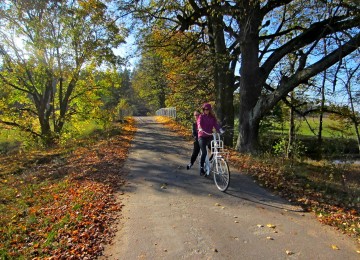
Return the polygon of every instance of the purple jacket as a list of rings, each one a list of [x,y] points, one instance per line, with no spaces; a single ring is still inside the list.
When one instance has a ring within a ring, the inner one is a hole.
[[[199,131],[198,133],[198,137],[207,137],[211,136],[212,132],[214,127],[218,133],[220,130],[220,128],[217,122],[216,118],[213,117],[209,115],[203,114],[201,114],[198,119],[197,122],[197,126]]]

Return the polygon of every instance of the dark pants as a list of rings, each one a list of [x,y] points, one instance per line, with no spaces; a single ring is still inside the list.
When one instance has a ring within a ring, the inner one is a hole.
[[[199,143],[202,154],[200,163],[201,167],[204,167],[204,164],[207,153],[210,148],[211,142],[213,138],[212,136],[208,137],[200,137],[199,139]]]
[[[200,148],[198,140],[196,139],[193,144],[193,151],[191,157],[191,165],[193,165],[196,160],[198,155],[200,151]]]

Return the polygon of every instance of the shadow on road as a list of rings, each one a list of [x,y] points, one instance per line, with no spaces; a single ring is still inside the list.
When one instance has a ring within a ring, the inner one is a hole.
[[[133,183],[142,183],[142,185],[147,185],[159,193],[176,194],[179,189],[184,190],[193,196],[214,196],[220,198],[230,197],[233,204],[245,203],[270,207],[289,211],[302,212],[301,208],[290,204],[285,200],[270,193],[256,184],[251,178],[236,171],[230,167],[231,175],[231,181],[230,186],[227,192],[223,193],[218,190],[213,181],[212,177],[199,177],[198,162],[195,163],[193,168],[188,171],[185,167],[189,160],[191,154],[192,144],[165,127],[159,123],[154,122],[154,119],[150,117],[144,118],[137,118],[137,123],[138,130],[133,143],[126,166],[129,171],[128,179],[129,183],[126,187],[127,192],[136,192],[136,185],[130,185]]]

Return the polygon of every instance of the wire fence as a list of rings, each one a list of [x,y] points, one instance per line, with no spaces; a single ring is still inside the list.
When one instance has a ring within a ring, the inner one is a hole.
[[[176,118],[176,108],[174,107],[171,107],[167,108],[162,108],[156,111],[156,115],[159,116],[164,116],[169,117]]]

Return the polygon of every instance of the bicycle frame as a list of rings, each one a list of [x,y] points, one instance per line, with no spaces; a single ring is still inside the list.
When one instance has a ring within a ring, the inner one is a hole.
[[[228,153],[224,149],[224,144],[220,137],[219,133],[213,133],[213,139],[210,145],[210,151],[212,158],[211,162],[209,158],[209,152],[206,157],[204,165],[205,169],[205,176],[209,176],[211,171],[212,172],[214,179],[216,185],[219,190],[225,192],[229,186],[230,180],[230,172],[227,161]]]
[[[206,150],[208,150],[208,152],[206,156],[204,165],[205,169],[205,173],[206,175],[210,175],[210,171],[212,170],[214,164],[219,157],[222,157],[222,154],[224,154],[224,147],[223,142],[220,138],[220,135],[217,133],[212,133],[213,139],[211,142],[210,147],[211,148]],[[212,156],[212,160],[209,159],[209,151]],[[201,156],[202,151],[200,149],[200,158]],[[200,164],[200,159],[199,162]]]

